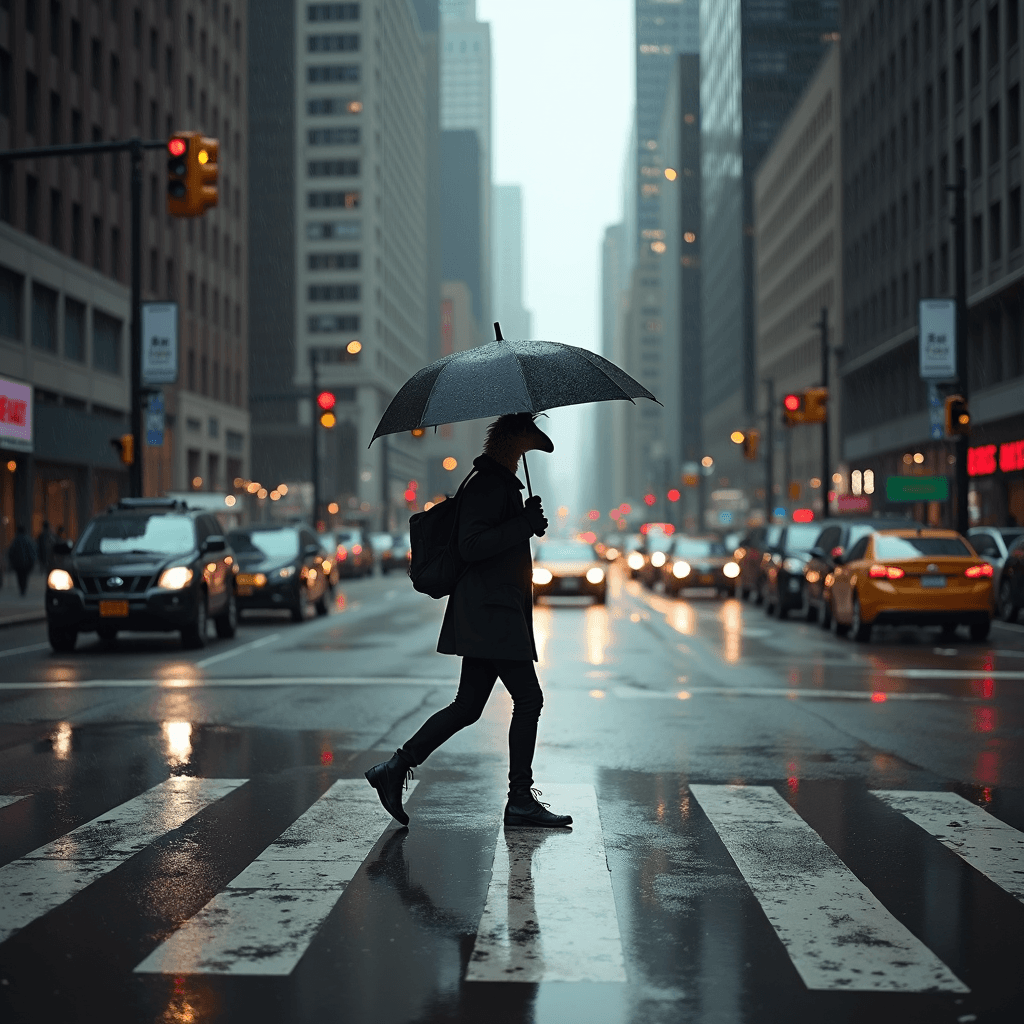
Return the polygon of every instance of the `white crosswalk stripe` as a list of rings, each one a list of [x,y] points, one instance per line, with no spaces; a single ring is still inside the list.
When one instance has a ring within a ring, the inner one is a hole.
[[[367,855],[393,819],[382,807],[375,791],[362,779],[337,780],[321,797],[222,891],[137,966],[135,973],[285,976],[292,972]],[[409,794],[417,783],[410,783]]]
[[[832,991],[965,992],[970,990],[944,963],[891,914],[814,831],[771,786],[691,785],[690,790],[706,813],[786,949],[808,989]]]
[[[890,791],[874,790],[874,795],[915,823],[1019,901],[1024,902],[1024,834],[957,794],[948,792]]]
[[[498,836],[486,903],[466,976],[466,981],[559,982],[622,982],[626,981],[620,935],[594,788],[590,785],[537,784],[556,812],[569,811],[574,819],[572,830],[503,829]]]
[[[173,777],[19,859],[0,867],[0,941],[57,907],[93,882],[112,871],[168,832],[177,828],[204,808],[244,784],[248,780]]]
[[[18,802],[26,797],[28,794],[16,794],[10,795],[4,794],[0,794],[0,809],[4,808]]]

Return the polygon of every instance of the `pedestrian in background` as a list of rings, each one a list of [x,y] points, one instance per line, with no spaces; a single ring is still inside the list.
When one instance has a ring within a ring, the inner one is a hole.
[[[53,549],[56,539],[49,522],[44,520],[42,524],[42,528],[36,542],[40,571],[46,573],[52,567]]]
[[[489,428],[483,454],[474,461],[475,473],[463,488],[457,528],[459,554],[467,566],[447,603],[437,648],[439,653],[463,656],[460,684],[454,702],[434,714],[391,759],[368,770],[366,776],[385,808],[404,826],[410,821],[402,806],[402,788],[412,769],[459,730],[479,719],[496,680],[500,678],[513,699],[514,708],[509,730],[509,789],[503,824],[533,827],[561,827],[573,824],[571,816],[554,814],[536,799],[541,792],[533,789],[532,763],[543,696],[533,663],[537,660],[532,621],[533,610],[531,536],[544,534],[548,524],[539,495],[522,502],[523,485],[516,476],[520,458],[529,450],[554,451],[554,444],[536,425],[530,413],[500,416]]]
[[[16,535],[8,549],[7,555],[9,564],[16,575],[21,596],[25,595],[29,576],[36,557],[35,549],[23,525],[18,525],[16,529]]]

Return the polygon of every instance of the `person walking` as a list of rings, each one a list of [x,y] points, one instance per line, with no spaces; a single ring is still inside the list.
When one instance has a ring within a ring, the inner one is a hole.
[[[53,549],[56,539],[49,521],[43,520],[41,531],[37,538],[37,552],[41,572],[46,573],[52,568],[53,554]]]
[[[10,566],[16,575],[21,596],[25,596],[29,575],[35,561],[35,549],[23,525],[18,525],[16,529],[16,535],[8,549],[7,555]]]
[[[523,501],[517,471],[520,458],[529,450],[554,451],[552,440],[537,427],[532,414],[522,413],[502,416],[489,426],[483,452],[473,463],[476,472],[463,487],[457,527],[458,549],[466,567],[447,603],[437,647],[439,653],[463,656],[459,687],[453,703],[432,715],[390,760],[370,768],[365,774],[387,811],[403,825],[410,823],[402,804],[403,785],[414,769],[455,733],[479,719],[496,680],[500,678],[515,703],[509,730],[509,792],[503,817],[505,826],[560,827],[572,825],[571,816],[553,813],[537,799],[541,792],[533,788],[532,763],[543,696],[533,663],[538,659],[533,633],[532,561],[530,537],[544,534],[548,524],[539,495]]]

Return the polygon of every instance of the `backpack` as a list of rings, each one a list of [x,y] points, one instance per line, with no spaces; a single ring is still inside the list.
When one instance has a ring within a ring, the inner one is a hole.
[[[410,517],[410,536],[411,558],[409,573],[414,589],[437,599],[451,594],[467,567],[458,553],[457,532],[459,511],[463,489],[468,481],[474,475],[475,469],[463,480],[454,496]]]

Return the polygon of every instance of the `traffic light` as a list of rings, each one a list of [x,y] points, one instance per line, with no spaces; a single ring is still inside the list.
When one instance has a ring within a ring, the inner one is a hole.
[[[945,398],[945,431],[947,436],[969,435],[970,431],[970,414],[967,402],[961,395],[950,395]]]
[[[410,432],[413,437],[418,438],[422,438],[426,432],[425,428],[417,427],[418,428],[413,428]]]
[[[323,391],[317,397],[317,405],[321,411],[319,419],[322,426],[329,429],[335,426],[337,421],[334,409],[336,402],[336,397],[331,391]]]
[[[828,389],[823,387],[814,387],[806,390],[803,395],[805,415],[804,422],[809,423],[821,423],[827,420]]]
[[[805,397],[803,393],[791,393],[784,396],[782,413],[783,423],[787,426],[805,422],[806,413],[805,406]]]
[[[110,439],[110,443],[117,451],[120,459],[123,464],[127,466],[133,465],[134,461],[134,436],[130,432],[119,437]]]
[[[757,459],[760,435],[759,429],[753,428],[745,431],[743,442],[743,452],[745,460],[754,461]]]
[[[200,132],[184,131],[176,133],[168,142],[168,187],[167,210],[170,215],[181,217],[200,217],[209,209],[218,205],[218,163],[219,143],[217,139],[203,137]]]

